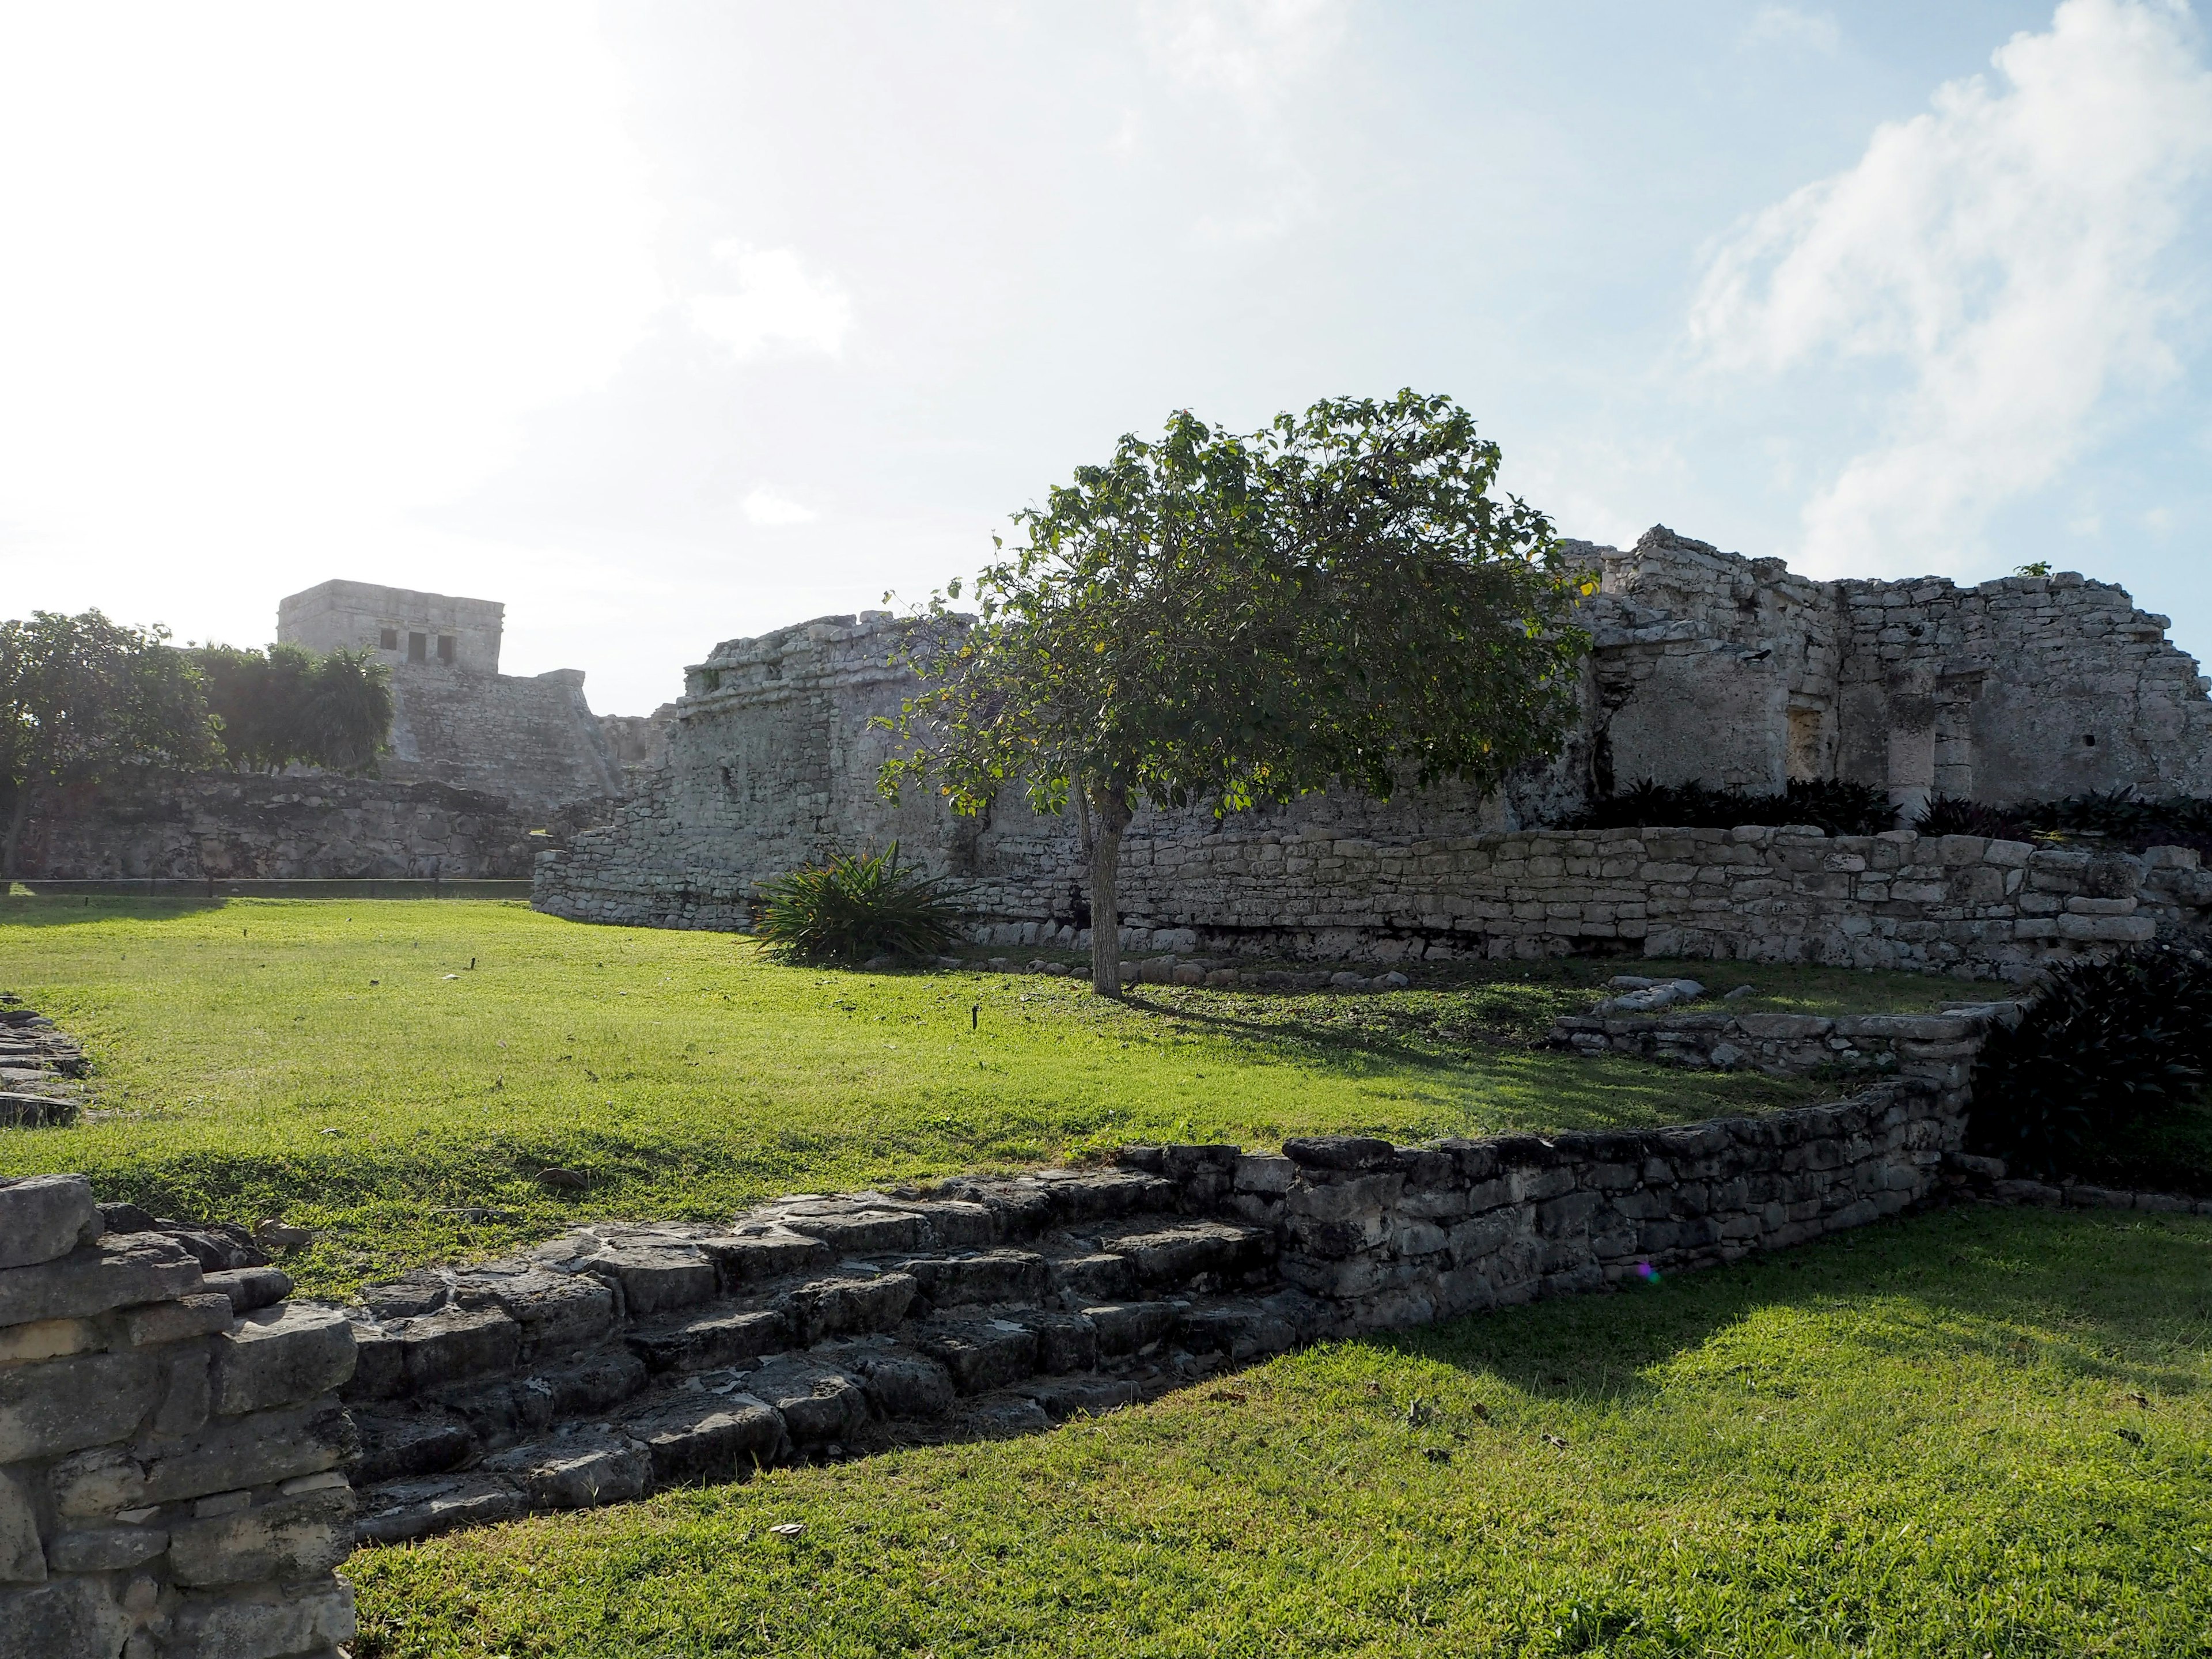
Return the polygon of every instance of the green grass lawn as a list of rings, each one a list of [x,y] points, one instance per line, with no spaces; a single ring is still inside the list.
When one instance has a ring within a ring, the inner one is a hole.
[[[1151,987],[1118,1005],[1065,979],[959,972],[875,975],[778,967],[734,935],[583,927],[501,902],[132,901],[0,898],[0,980],[82,1038],[96,1065],[94,1109],[70,1129],[0,1131],[0,1173],[83,1170],[106,1197],[135,1199],[161,1212],[248,1222],[272,1214],[326,1231],[325,1241],[288,1263],[305,1289],[329,1291],[422,1261],[496,1253],[585,1215],[714,1218],[780,1192],[860,1186],[1093,1152],[1131,1140],[1171,1139],[1270,1144],[1297,1132],[1355,1129],[1405,1139],[1512,1128],[1644,1125],[1772,1108],[1831,1091],[1820,1085],[1665,1071],[1626,1060],[1592,1060],[1528,1048],[1557,1012],[1587,1006],[1613,964],[1559,963],[1466,969],[1395,994],[1282,995]],[[1753,981],[1806,1002],[1856,995],[1870,1006],[1956,990],[1905,977],[1729,969],[1719,979]],[[585,1172],[588,1193],[555,1195],[535,1179],[550,1164]],[[471,1222],[448,1212],[491,1207],[508,1219]]]
[[[1611,1296],[1545,1304],[1388,1339],[1322,1347],[1035,1440],[915,1450],[355,1555],[366,1659],[421,1656],[1042,1656],[1509,1655],[1714,1656],[2176,1656],[2212,1654],[2212,1221],[2152,1216],[1960,1211],[1888,1224],[1783,1255]]]

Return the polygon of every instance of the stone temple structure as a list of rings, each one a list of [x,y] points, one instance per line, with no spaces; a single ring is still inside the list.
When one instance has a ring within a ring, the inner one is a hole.
[[[625,791],[623,769],[602,720],[592,713],[583,694],[584,672],[562,668],[530,678],[499,673],[503,604],[344,580],[331,580],[282,599],[277,639],[322,653],[337,648],[368,650],[391,667],[395,703],[392,752],[379,764],[380,775],[397,781],[433,781],[506,799],[520,810],[543,813]]]
[[[1628,550],[1571,545],[1601,580],[1583,617],[1592,636],[1578,726],[1559,755],[1487,800],[1449,787],[1381,802],[1329,794],[1217,820],[1210,814],[1140,812],[1124,846],[1123,905],[1133,945],[1365,957],[1626,949],[2008,972],[2070,943],[2136,937],[2159,903],[2171,919],[2197,900],[2151,893],[2159,881],[2199,882],[2197,870],[2075,869],[2087,856],[1978,843],[1948,861],[1902,831],[1863,850],[1730,842],[1729,831],[1695,831],[1662,850],[1526,833],[1642,779],[1779,790],[1789,779],[1843,778],[1885,788],[1908,814],[1935,791],[2002,804],[2132,785],[2148,794],[2212,793],[2212,684],[2121,588],[2069,574],[1958,586],[1946,580],[1808,581],[1775,561],[1728,554],[1659,527]],[[1080,823],[1034,815],[1012,793],[981,818],[956,818],[933,801],[884,802],[874,783],[889,738],[870,719],[896,712],[912,674],[891,662],[903,624],[880,612],[823,619],[719,647],[688,674],[664,765],[612,820],[539,860],[534,902],[575,919],[728,929],[747,925],[760,882],[838,850],[899,843],[908,856],[958,878],[986,936],[1006,943],[1075,942],[1089,921]]]

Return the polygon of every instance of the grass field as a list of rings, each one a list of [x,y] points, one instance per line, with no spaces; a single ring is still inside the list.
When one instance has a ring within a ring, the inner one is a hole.
[[[1060,1656],[1492,1655],[2180,1656],[2212,1653],[2212,1224],[2150,1216],[1966,1211],[1886,1224],[1815,1246],[1612,1297],[1549,1303],[1395,1338],[1319,1348],[1138,1408],[1028,1441],[912,1451],[356,1555],[365,1659],[424,1656]]]
[[[733,935],[582,927],[496,902],[96,901],[0,898],[0,980],[82,1037],[96,1063],[94,1108],[76,1127],[0,1133],[0,1173],[84,1170],[103,1194],[173,1213],[246,1221],[273,1214],[325,1231],[324,1242],[288,1263],[305,1289],[330,1291],[415,1262],[495,1252],[586,1215],[713,1218],[778,1192],[857,1186],[1083,1154],[1132,1140],[1175,1139],[1267,1144],[1298,1132],[1361,1129],[1404,1139],[1520,1127],[1648,1124],[1770,1108],[1825,1092],[1814,1085],[1668,1072],[1625,1060],[1592,1060],[1528,1048],[1557,1012],[1586,1006],[1607,968],[1583,962],[1471,971],[1452,984],[1384,995],[1276,995],[1158,988],[1116,1005],[1063,979],[965,973],[867,974],[778,967]],[[1767,1006],[1922,1006],[1959,989],[1906,977],[1729,969],[1767,991]],[[585,1172],[592,1188],[574,1196],[547,1193],[535,1177],[550,1164]],[[465,1221],[453,1211],[500,1211],[506,1219]]]

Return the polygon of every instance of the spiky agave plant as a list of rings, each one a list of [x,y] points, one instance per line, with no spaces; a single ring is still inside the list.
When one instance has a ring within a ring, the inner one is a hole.
[[[763,884],[764,901],[754,931],[773,953],[793,961],[862,960],[882,954],[921,958],[942,952],[955,939],[962,913],[946,882],[900,865],[898,843],[894,842],[882,854],[833,853],[825,863],[802,868]]]

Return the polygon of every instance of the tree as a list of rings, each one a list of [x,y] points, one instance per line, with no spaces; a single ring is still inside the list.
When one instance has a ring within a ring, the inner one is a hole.
[[[40,789],[100,780],[131,763],[205,764],[217,752],[198,671],[186,656],[165,646],[166,629],[126,627],[90,610],[75,617],[45,611],[0,623],[0,787],[10,797],[4,848],[0,849],[0,868],[12,878],[33,798]]]
[[[929,779],[958,813],[975,814],[1018,781],[1037,811],[1060,812],[1073,801],[1090,825],[1094,991],[1120,994],[1118,873],[1121,839],[1139,803],[1226,812],[1338,787],[1385,799],[1402,785],[1462,780],[1487,793],[1520,763],[1554,752],[1570,728],[1585,638],[1571,623],[1588,581],[1565,570],[1548,520],[1518,500],[1492,495],[1501,453],[1451,399],[1404,392],[1391,400],[1329,399],[1243,438],[1177,413],[1156,442],[1125,435],[1107,465],[1085,467],[1018,519],[1026,541],[981,573],[973,623],[950,611],[961,584],[933,596],[905,654],[927,682],[890,722],[899,746],[878,781],[890,799]]]
[[[320,659],[296,645],[277,643],[261,652],[213,644],[195,653],[206,686],[209,703],[219,723],[222,745],[234,765],[242,770],[276,772],[296,763],[349,773],[369,771],[386,746],[393,710],[389,670],[363,652],[335,651]]]

